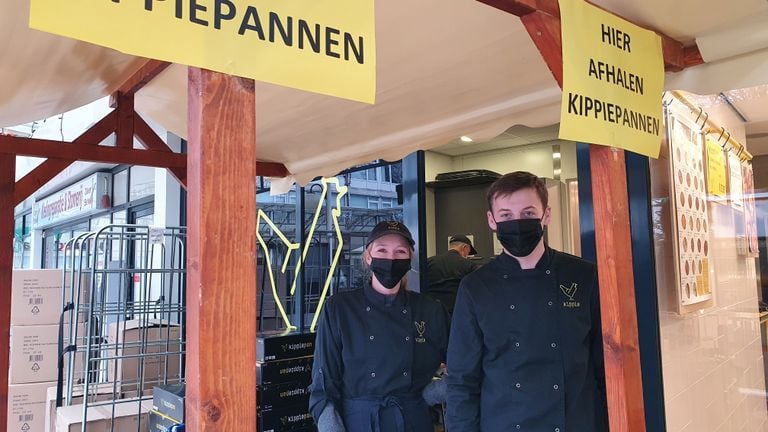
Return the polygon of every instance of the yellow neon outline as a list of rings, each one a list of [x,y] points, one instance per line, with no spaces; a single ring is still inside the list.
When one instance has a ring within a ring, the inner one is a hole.
[[[341,199],[348,191],[348,187],[340,185],[338,178],[321,178],[322,191],[307,238],[313,237],[328,190],[328,184],[334,184],[338,193],[336,199],[336,204],[331,213],[338,241],[337,248],[332,262],[310,327],[310,331],[314,332],[320,314],[324,305],[326,296],[337,266],[343,247],[343,238],[338,219],[341,214]],[[281,273],[285,273],[290,257],[294,250],[298,250],[301,245],[290,241],[280,230],[266,214],[263,210],[259,209],[257,219],[257,240],[265,252],[265,259],[271,287],[279,311],[289,330],[298,328],[291,324],[278,295],[273,273],[269,251],[266,244],[258,230],[262,218],[278,236],[288,249],[285,259],[281,268]],[[306,258],[311,242],[307,241],[300,259],[298,262],[289,295],[294,295],[300,268]]]
[[[287,263],[292,251],[298,249],[300,245],[289,241],[266,214],[263,210],[259,209],[257,219],[257,239],[262,248],[264,249],[266,265],[272,291],[276,304],[281,315],[286,324],[288,329],[296,329],[297,327],[292,325],[285,311],[277,291],[271,264],[271,258],[269,254],[269,250],[259,231],[260,223],[262,217],[266,222],[278,236],[288,248],[285,261],[280,272],[285,273]]]

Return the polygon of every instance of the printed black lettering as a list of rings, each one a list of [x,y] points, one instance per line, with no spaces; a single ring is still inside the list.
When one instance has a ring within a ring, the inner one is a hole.
[[[340,31],[337,29],[331,27],[327,27],[325,33],[326,40],[325,47],[326,47],[325,51],[327,56],[337,58],[341,58],[340,54],[332,50],[332,46],[339,46],[339,41],[332,38],[332,34],[337,36],[340,35]]]
[[[203,12],[207,12],[207,7],[203,5],[198,4],[196,0],[190,0],[190,22],[204,26],[208,26],[208,22],[202,19],[197,17],[197,11]]]
[[[144,9],[148,11],[152,11],[153,9],[153,0],[145,0],[144,5]]]
[[[597,71],[594,59],[590,58],[590,62],[588,75],[590,76],[594,76],[595,78],[599,80],[600,78]]]
[[[175,0],[175,17],[179,19],[183,19],[183,1],[185,0]]]
[[[286,19],[286,23],[285,27],[276,13],[270,11],[269,18],[269,42],[275,42],[275,28],[279,31],[284,44],[287,46],[292,46],[293,40],[292,27],[293,29],[293,18],[289,16]]]
[[[358,64],[364,64],[364,38],[361,36],[358,37],[358,43],[356,46],[352,35],[348,33],[344,33],[344,59],[349,61],[350,57],[350,50],[354,55],[355,59]]]
[[[228,0],[214,0],[214,29],[221,29],[221,24],[223,20],[231,20],[235,18],[237,10],[235,5],[232,1]],[[223,13],[223,9],[226,5],[227,13]]]
[[[627,52],[631,53],[630,42],[630,35],[627,33],[623,33],[624,40],[623,41],[624,48]]]
[[[259,19],[258,12],[256,8],[252,6],[248,6],[244,15],[240,28],[238,32],[240,35],[244,35],[247,30],[252,30],[257,32],[258,36],[261,40],[265,40],[263,29],[261,23]]]
[[[569,99],[568,108],[568,112],[570,113],[579,114],[579,112],[576,106],[576,101],[577,101],[579,97],[580,96],[572,93],[569,93],[568,101]]]
[[[314,29],[314,34],[305,20],[301,19],[298,22],[298,26],[299,38],[298,45],[299,49],[304,49],[305,37],[312,49],[316,53],[320,53],[320,30],[321,28],[319,24],[315,24]]]

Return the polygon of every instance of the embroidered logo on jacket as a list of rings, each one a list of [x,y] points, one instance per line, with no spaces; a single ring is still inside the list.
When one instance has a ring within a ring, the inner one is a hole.
[[[426,325],[425,321],[414,321],[414,322],[418,336],[414,339],[418,343],[425,343],[426,341],[426,337],[425,339],[424,334],[426,330]]]
[[[575,296],[578,289],[578,285],[576,283],[572,283],[570,287],[567,287],[563,285],[559,286],[564,295],[567,297],[567,300],[562,302],[564,307],[573,308],[580,308],[580,301],[575,300]]]

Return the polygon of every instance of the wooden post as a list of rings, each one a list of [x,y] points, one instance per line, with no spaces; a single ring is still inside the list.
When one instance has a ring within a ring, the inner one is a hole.
[[[13,259],[14,213],[13,197],[15,185],[15,169],[16,159],[15,155],[0,154],[0,203],[4,203],[0,207],[0,354],[0,393],[0,431],[6,431],[8,415],[7,411],[8,405],[8,377],[10,348],[9,344],[10,340],[11,283],[12,279]]]
[[[595,145],[590,145],[590,163],[592,183],[597,262],[600,291],[606,382],[610,428],[611,432],[645,432],[645,421],[641,368],[638,335],[633,268],[632,245],[624,150]]]
[[[187,346],[187,426],[189,431],[256,432],[256,178],[254,81],[190,67],[188,94],[188,227]]]

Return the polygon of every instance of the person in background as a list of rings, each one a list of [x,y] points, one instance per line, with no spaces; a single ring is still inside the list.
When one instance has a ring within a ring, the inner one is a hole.
[[[444,382],[433,380],[434,374],[445,360],[448,342],[449,316],[444,307],[432,299],[406,289],[407,274],[410,269],[414,243],[410,232],[401,222],[390,221],[378,223],[368,236],[362,262],[370,275],[359,289],[337,293],[329,299],[321,313],[317,334],[309,407],[320,432],[434,432],[429,406],[444,401]]]
[[[467,235],[454,235],[449,240],[449,247],[448,252],[428,258],[427,263],[427,273],[428,285],[424,293],[429,296],[444,304],[452,315],[455,303],[460,281],[468,274],[480,267],[478,263],[472,261],[467,257],[478,254]]]
[[[602,432],[608,430],[605,397],[604,363],[597,273],[595,265],[580,258],[551,249],[543,240],[544,228],[550,221],[547,190],[543,181],[528,172],[514,172],[501,177],[489,187],[487,220],[504,249],[496,259],[464,278],[460,286],[452,323],[448,359],[446,427],[449,432],[508,431],[563,432]]]

